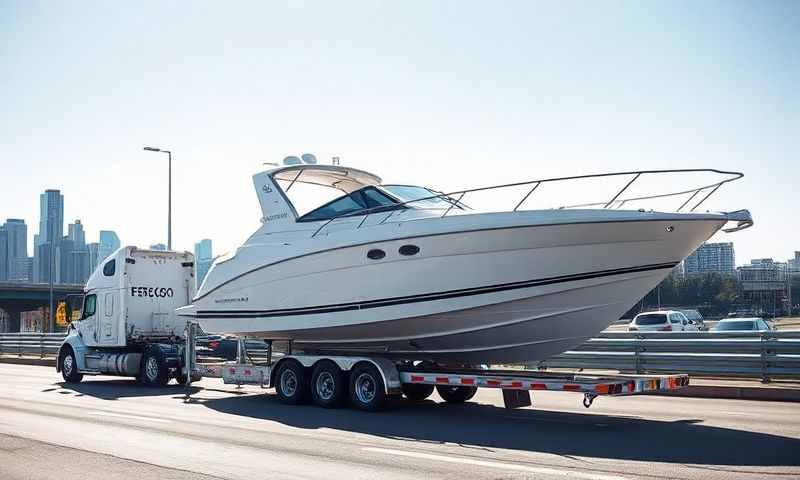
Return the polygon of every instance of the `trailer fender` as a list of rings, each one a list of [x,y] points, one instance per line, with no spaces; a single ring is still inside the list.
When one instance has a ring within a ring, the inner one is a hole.
[[[320,361],[325,360],[333,361],[342,371],[349,372],[357,364],[363,362],[369,363],[376,367],[381,374],[385,389],[386,395],[393,395],[402,393],[399,372],[393,362],[387,359],[371,357],[356,357],[313,355],[287,355],[280,359],[270,371],[277,372],[282,364],[291,358],[297,361],[306,368],[311,368]],[[271,374],[269,384],[270,387],[275,387],[274,380],[275,376]]]
[[[62,352],[67,346],[73,350],[77,364],[78,371],[86,370],[86,363],[85,356],[89,349],[84,342],[80,334],[75,329],[71,328],[67,336],[59,348],[59,349],[56,361],[56,371],[61,372],[61,364]]]

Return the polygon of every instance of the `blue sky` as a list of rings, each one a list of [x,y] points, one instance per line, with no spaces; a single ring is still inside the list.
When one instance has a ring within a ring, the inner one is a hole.
[[[563,175],[642,169],[711,167],[745,172],[745,179],[721,190],[707,206],[719,210],[751,209],[757,227],[732,235],[718,235],[715,240],[736,242],[737,264],[754,257],[788,258],[800,245],[797,237],[800,121],[800,2],[251,2],[44,2],[0,0],[0,218],[25,217],[32,237],[38,221],[38,194],[46,188],[60,188],[65,196],[65,219],[81,218],[92,241],[100,228],[117,230],[124,243],[142,245],[165,241],[165,158],[140,150],[146,144],[174,150],[174,247],[188,249],[201,237],[214,238],[216,253],[233,248],[257,228],[260,214],[249,177],[267,163],[289,154],[313,152],[323,161],[339,155],[343,163],[373,171],[388,181],[430,185],[446,190]]]

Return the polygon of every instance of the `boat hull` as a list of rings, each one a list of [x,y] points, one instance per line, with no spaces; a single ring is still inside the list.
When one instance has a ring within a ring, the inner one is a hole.
[[[668,275],[672,268],[726,223],[723,219],[602,222],[555,225],[520,225],[408,237],[374,241],[301,255],[254,269],[207,294],[182,314],[197,317],[205,331],[224,332],[273,339],[291,339],[299,349],[340,353],[376,354],[410,360],[423,359],[456,363],[509,363],[542,360],[579,344],[606,328]],[[420,250],[414,255],[402,255],[399,251],[410,244]],[[366,255],[371,250],[382,250],[386,256],[375,261]]]

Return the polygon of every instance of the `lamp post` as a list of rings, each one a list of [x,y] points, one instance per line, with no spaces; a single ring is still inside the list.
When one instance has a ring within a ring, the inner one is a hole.
[[[144,151],[159,152],[166,153],[168,156],[168,232],[167,249],[172,251],[171,244],[172,233],[171,222],[171,151],[165,150],[159,148],[151,147],[144,147]]]

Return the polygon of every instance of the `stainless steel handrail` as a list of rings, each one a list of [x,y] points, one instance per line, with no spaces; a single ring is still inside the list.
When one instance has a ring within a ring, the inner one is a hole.
[[[563,209],[582,208],[600,206],[604,209],[614,208],[613,205],[619,202],[618,208],[628,202],[692,194],[677,210],[679,212],[695,198],[701,191],[710,190],[705,196],[692,207],[690,211],[694,211],[724,184],[743,178],[743,173],[713,169],[670,169],[668,170],[651,170],[631,171],[550,178],[468,189],[446,193],[442,193],[395,204],[390,212],[380,223],[384,223],[397,211],[402,209],[395,208],[434,199],[440,199],[450,204],[442,216],[446,216],[463,198],[468,193],[528,185],[535,184],[517,204],[513,211],[517,211],[522,204],[528,199],[541,184],[554,182],[595,178],[600,178],[632,175],[632,179],[608,201],[584,204],[568,205],[558,208]],[[624,198],[620,198],[625,191],[637,180],[644,175],[663,174],[668,173],[711,173],[731,176],[717,182],[691,189],[663,194]],[[356,228],[360,228],[365,222],[369,215],[378,211],[386,212],[387,206],[379,206],[343,213],[330,218],[317,228],[311,236],[312,238],[334,221],[343,218],[366,215]],[[458,196],[458,200],[453,200],[454,196]],[[428,210],[424,208],[419,210]]]

